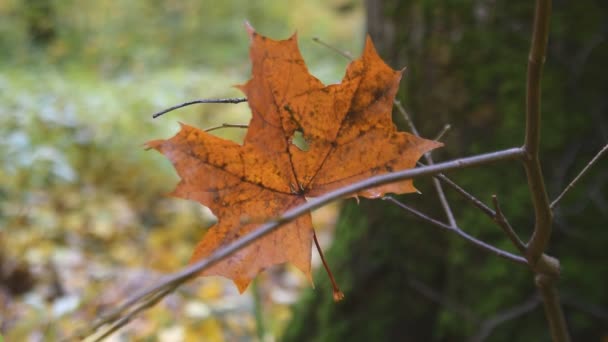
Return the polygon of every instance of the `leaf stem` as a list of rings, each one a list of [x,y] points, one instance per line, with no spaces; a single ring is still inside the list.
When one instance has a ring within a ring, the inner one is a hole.
[[[162,115],[177,109],[196,104],[215,103],[228,103],[235,104],[248,101],[246,98],[222,98],[218,99],[202,99],[190,101],[167,108],[156,113],[152,115],[152,118],[156,118]]]
[[[339,301],[343,300],[344,296],[343,292],[339,288],[331,271],[322,251],[322,249],[317,238],[316,233],[313,228],[313,237],[315,245],[320,257],[324,267],[330,279],[332,285],[333,293],[333,298],[335,302],[339,302]]]

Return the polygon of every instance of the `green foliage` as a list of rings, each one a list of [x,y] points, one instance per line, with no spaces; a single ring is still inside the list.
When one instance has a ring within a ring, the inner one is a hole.
[[[114,74],[129,69],[135,70],[160,69],[177,66],[202,65],[214,68],[221,68],[227,65],[243,65],[244,58],[247,54],[248,39],[243,27],[245,21],[250,21],[259,32],[287,37],[297,30],[306,37],[322,36],[329,41],[345,43],[344,47],[351,49],[357,46],[352,39],[353,27],[360,23],[360,11],[354,10],[344,15],[333,10],[334,4],[318,0],[304,3],[291,4],[277,0],[255,1],[228,0],[219,2],[160,0],[78,1],[29,0],[25,1],[4,1],[0,7],[0,60],[21,66],[52,64],[57,65],[83,65],[97,72]],[[322,55],[324,60],[340,61],[340,57],[318,50],[312,54],[318,58]],[[37,38],[49,31],[43,40]]]

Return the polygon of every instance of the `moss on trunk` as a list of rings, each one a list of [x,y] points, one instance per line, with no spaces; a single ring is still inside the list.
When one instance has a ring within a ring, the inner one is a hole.
[[[414,219],[383,201],[362,201],[360,207],[351,201],[343,208],[336,232],[336,240],[328,252],[328,258],[346,295],[344,303],[334,304],[326,276],[320,272],[316,276],[318,288],[305,294],[283,339],[290,341],[331,341],[428,340],[460,341],[479,333],[483,323],[503,311],[527,302],[535,292],[531,275],[525,268],[479,251],[460,239]],[[381,54],[393,68],[408,67],[398,96],[410,112],[423,136],[432,138],[447,122],[454,126],[445,139],[446,147],[433,153],[437,160],[444,160],[523,144],[525,77],[534,2],[490,1],[367,0],[368,30]],[[577,2],[555,1],[548,54],[543,83],[543,123],[541,159],[551,198],[557,195],[590,158],[605,145],[608,134],[608,99],[605,95],[608,73],[605,63],[608,53],[606,22],[608,6],[601,1],[585,0]],[[597,340],[606,333],[601,316],[593,313],[593,306],[608,307],[608,294],[603,288],[608,272],[605,261],[608,232],[600,222],[608,220],[604,194],[608,193],[607,166],[598,164],[583,185],[565,199],[555,213],[555,229],[549,252],[561,258],[563,279],[560,283],[568,321],[574,340]],[[449,176],[488,204],[493,193],[498,195],[504,212],[524,241],[529,237],[533,221],[529,195],[522,167],[515,162],[457,172]],[[503,323],[490,332],[491,341],[548,341],[549,335],[542,309],[540,305]],[[459,225],[469,233],[501,248],[513,251],[511,244],[492,221],[447,191]],[[424,195],[404,195],[403,199],[433,217],[444,218],[428,180],[416,180]],[[403,125],[402,119],[395,114],[395,120]]]

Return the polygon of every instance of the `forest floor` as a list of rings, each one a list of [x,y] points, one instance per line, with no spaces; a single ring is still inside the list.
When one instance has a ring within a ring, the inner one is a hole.
[[[173,136],[180,121],[201,127],[209,127],[227,123],[247,123],[249,115],[247,104],[194,106],[152,121],[151,113],[190,99],[241,96],[231,85],[245,81],[244,71],[223,70],[219,71],[177,69],[104,78],[82,70],[58,71],[50,67],[34,72],[30,70],[6,70],[0,73],[0,137],[0,280],[0,332],[7,341],[65,340],[143,287],[151,286],[163,276],[186,265],[195,244],[215,218],[208,210],[196,203],[166,197],[178,180],[169,162],[162,155],[142,148],[145,141]],[[115,334],[110,340],[151,339],[161,341],[194,341],[205,335],[210,340],[236,340],[257,335],[256,314],[264,320],[264,336],[277,336],[292,315],[288,306],[296,300],[301,289],[309,286],[301,274],[288,265],[273,268],[260,276],[256,283],[241,296],[231,282],[217,277],[197,279],[170,295]],[[337,205],[315,212],[314,219],[322,242],[329,243]],[[238,141],[243,137],[244,129],[217,130],[218,135]]]

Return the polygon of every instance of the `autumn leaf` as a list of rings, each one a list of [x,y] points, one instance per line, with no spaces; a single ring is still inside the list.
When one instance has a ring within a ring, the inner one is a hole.
[[[424,153],[443,144],[397,131],[391,119],[392,105],[403,71],[392,70],[378,56],[371,41],[367,39],[362,57],[350,63],[341,84],[326,86],[309,73],[298,48],[296,34],[286,40],[276,41],[260,35],[248,26],[251,43],[252,78],[245,84],[238,87],[246,94],[253,115],[242,145],[212,135],[202,130],[183,124],[179,133],[167,140],[150,141],[147,145],[163,153],[173,164],[181,180],[171,195],[197,201],[210,208],[218,218],[218,223],[211,227],[195,248],[191,262],[204,258],[217,249],[255,230],[263,220],[279,217],[287,210],[305,203],[307,197],[317,196],[371,176],[411,168]],[[311,216],[307,213],[204,271],[200,275],[219,275],[232,279],[241,293],[261,270],[276,264],[291,262],[312,281],[310,265],[313,230]],[[377,198],[388,192],[400,194],[416,191],[410,179],[362,191],[355,195],[370,198]],[[299,134],[305,139],[306,149],[295,146],[293,138]],[[251,218],[250,223],[243,223],[243,218]]]

